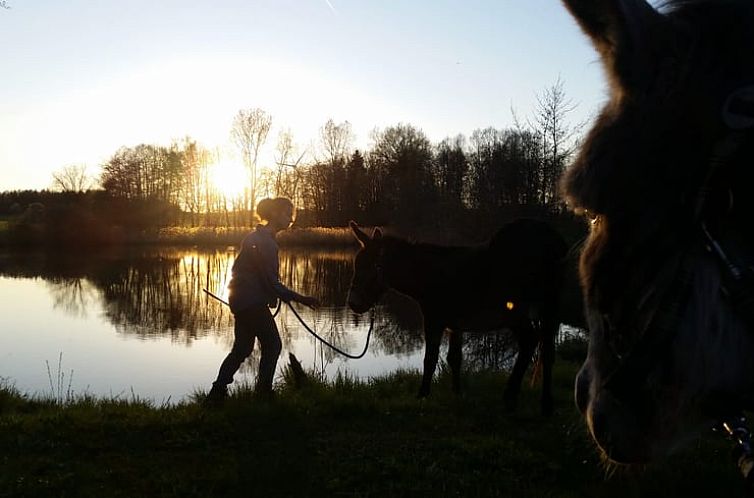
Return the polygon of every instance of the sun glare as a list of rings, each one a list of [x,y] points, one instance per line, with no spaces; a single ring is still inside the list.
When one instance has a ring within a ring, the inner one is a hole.
[[[227,197],[231,198],[239,196],[243,194],[245,188],[249,186],[249,176],[244,166],[236,162],[228,161],[221,161],[211,166],[211,180],[216,189]]]

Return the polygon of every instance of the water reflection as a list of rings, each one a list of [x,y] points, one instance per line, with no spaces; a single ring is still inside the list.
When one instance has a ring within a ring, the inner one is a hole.
[[[94,330],[101,330],[100,322],[108,323],[122,340],[137,339],[142,342],[167,341],[174,346],[213,348],[213,354],[202,357],[209,371],[196,373],[194,385],[204,385],[212,379],[220,362],[232,343],[232,316],[226,307],[202,292],[203,287],[225,298],[236,248],[215,250],[172,248],[147,249],[86,254],[0,254],[0,277],[7,282],[24,281],[46,289],[53,312],[43,320],[51,325],[62,314],[76,321],[65,353],[78,347],[75,329],[85,323]],[[400,367],[419,368],[423,354],[422,321],[418,308],[410,299],[389,293],[375,309],[375,327],[369,353],[365,359],[347,363],[331,350],[322,346],[308,336],[291,312],[283,306],[278,321],[285,351],[292,351],[308,360],[307,367],[318,369],[324,376],[342,368],[372,375]],[[281,278],[285,284],[305,294],[316,296],[323,305],[318,311],[300,310],[301,315],[312,328],[342,349],[358,353],[363,346],[369,326],[369,316],[354,315],[345,305],[352,271],[353,251],[293,251],[281,250]],[[469,335],[465,338],[465,366],[472,368],[507,368],[515,354],[515,344],[509,334]],[[150,354],[158,356],[153,349],[140,349],[129,362],[143,362]],[[242,374],[254,375],[256,351],[241,369]],[[0,336],[13,349],[21,339]],[[44,298],[36,295],[36,309],[45,309]],[[23,328],[27,326],[21,316],[10,327]],[[33,299],[9,292],[11,301]],[[16,376],[15,372],[0,371],[0,376]],[[5,313],[13,313],[14,305],[10,303]],[[186,365],[187,372],[196,366]]]

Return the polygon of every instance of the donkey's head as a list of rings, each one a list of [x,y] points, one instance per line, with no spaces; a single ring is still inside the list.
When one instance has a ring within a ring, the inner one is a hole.
[[[593,438],[609,458],[626,464],[649,460],[664,452],[681,433],[682,423],[726,414],[751,402],[754,385],[754,341],[723,296],[720,270],[714,258],[705,252],[700,227],[710,203],[706,191],[716,164],[735,169],[754,144],[748,130],[754,123],[754,2],[750,0],[668,0],[660,13],[644,0],[563,0],[599,52],[610,83],[611,95],[591,130],[577,160],[562,181],[568,202],[592,218],[592,231],[582,254],[580,270],[590,333],[589,354],[576,382],[576,401],[585,416]]]
[[[348,296],[348,305],[355,313],[362,313],[368,311],[379,299],[387,289],[383,276],[384,247],[382,233],[379,228],[375,228],[371,237],[361,230],[355,222],[351,221],[350,226],[361,246],[354,263],[354,272]]]

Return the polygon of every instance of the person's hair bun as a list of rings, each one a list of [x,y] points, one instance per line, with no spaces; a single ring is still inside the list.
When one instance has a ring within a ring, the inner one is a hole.
[[[290,199],[283,197],[279,197],[277,198],[266,198],[261,200],[257,205],[256,211],[259,217],[263,220],[269,220],[284,209],[293,209],[293,204]]]

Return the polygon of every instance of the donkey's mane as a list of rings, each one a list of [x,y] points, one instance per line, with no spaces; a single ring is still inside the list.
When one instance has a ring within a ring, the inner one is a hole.
[[[423,257],[438,257],[442,258],[447,256],[451,253],[460,255],[461,254],[469,253],[477,248],[482,246],[451,246],[425,242],[416,241],[411,239],[390,235],[385,235],[382,239],[387,254],[399,254],[403,252],[420,255]]]

